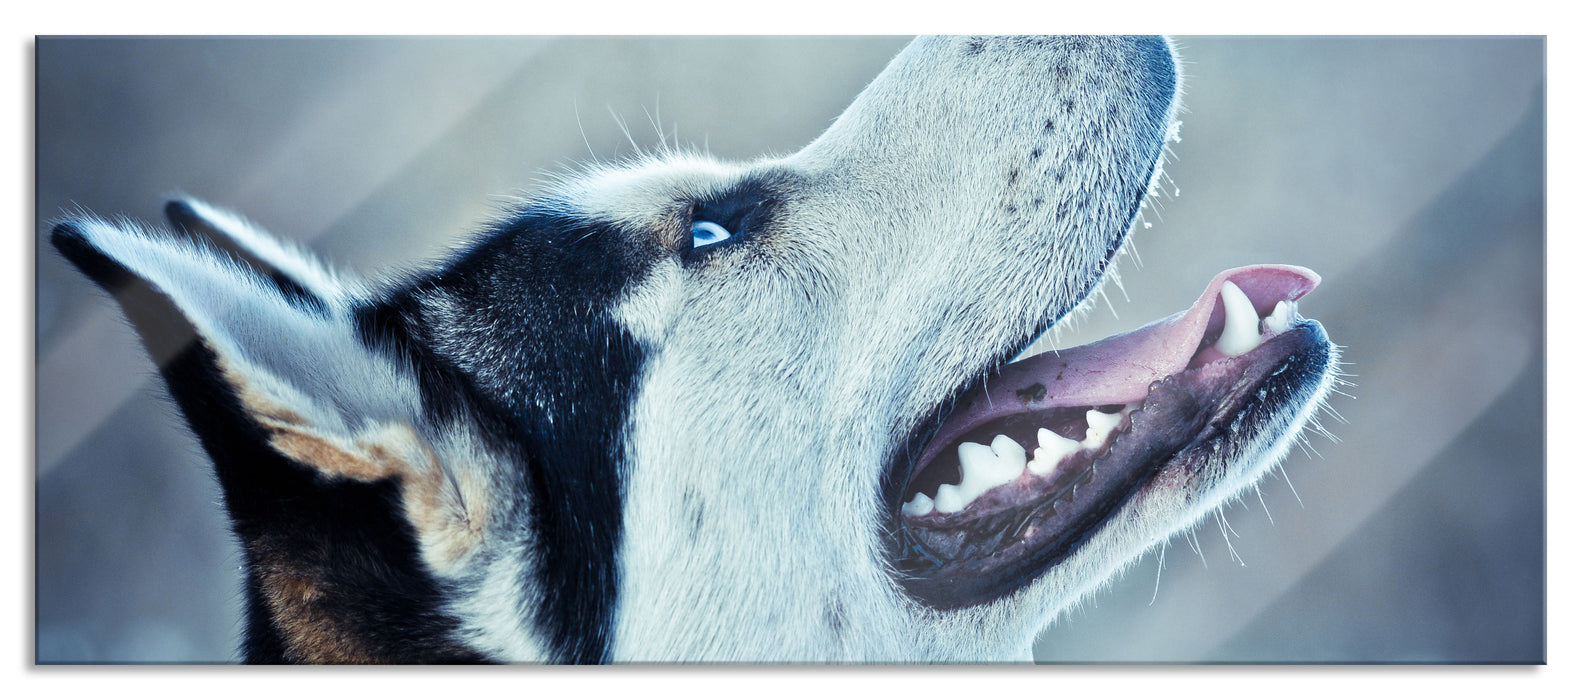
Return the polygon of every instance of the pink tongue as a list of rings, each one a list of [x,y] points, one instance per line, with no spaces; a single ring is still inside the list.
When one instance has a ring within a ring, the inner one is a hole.
[[[1320,276],[1304,267],[1281,265],[1256,265],[1226,270],[1215,277],[1193,306],[1186,310],[1127,333],[1114,336],[1087,345],[1046,353],[1004,366],[986,385],[987,401],[979,400],[984,395],[973,392],[968,394],[969,403],[947,419],[918,465],[922,465],[954,436],[992,419],[1025,412],[1070,406],[1126,404],[1143,399],[1153,382],[1186,369],[1207,334],[1217,334],[1223,327],[1225,311],[1219,297],[1224,281],[1232,281],[1249,297],[1260,318],[1269,314],[1280,300],[1295,301],[1317,286]]]

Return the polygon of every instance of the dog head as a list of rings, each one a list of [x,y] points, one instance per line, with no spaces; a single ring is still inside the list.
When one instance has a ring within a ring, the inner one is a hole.
[[[1303,269],[1266,266],[1225,272],[1188,312],[1093,346],[1006,364],[1098,288],[1146,198],[1173,127],[1178,81],[1173,50],[1163,39],[920,39],[905,50],[821,137],[795,155],[739,165],[675,154],[566,177],[433,268],[379,283],[354,282],[231,215],[192,200],[169,205],[173,232],[80,216],[55,228],[59,249],[121,302],[215,465],[247,564],[247,659],[309,661],[964,661],[1021,658],[1052,616],[1146,549],[1253,482],[1286,448],[1327,388],[1334,360],[1323,331],[1291,310],[1317,279]]]

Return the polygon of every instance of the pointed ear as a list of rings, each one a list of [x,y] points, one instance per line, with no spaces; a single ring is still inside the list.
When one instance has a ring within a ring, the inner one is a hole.
[[[362,339],[352,299],[327,267],[230,216],[191,202],[175,202],[166,211],[186,234],[82,216],[55,226],[51,241],[67,258],[120,302],[193,430],[212,458],[249,565],[249,660],[356,661],[467,658],[451,641],[434,575],[451,573],[478,547],[489,502],[482,475],[437,451],[410,360],[383,354]]]
[[[166,203],[164,212],[171,226],[211,245],[275,284],[286,295],[320,300],[340,298],[348,291],[345,276],[303,249],[274,237],[242,216],[190,197],[179,197]]]
[[[120,303],[162,372],[197,345],[213,358],[220,386],[202,388],[236,395],[257,421],[287,409],[320,430],[340,433],[353,428],[346,423],[381,418],[414,420],[420,410],[411,371],[363,344],[353,322],[352,299],[333,273],[305,253],[292,250],[231,218],[201,217],[190,202],[173,202],[168,209],[189,236],[121,221],[81,218],[61,223],[54,228],[51,242],[73,263]]]

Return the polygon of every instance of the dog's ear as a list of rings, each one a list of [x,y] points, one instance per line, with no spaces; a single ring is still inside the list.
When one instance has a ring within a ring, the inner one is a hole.
[[[68,259],[119,301],[196,435],[213,460],[248,565],[249,633],[244,652],[249,661],[426,661],[471,659],[453,640],[453,624],[442,617],[436,574],[458,566],[479,543],[483,504],[474,474],[442,457],[429,438],[411,358],[381,351],[361,337],[356,320],[357,294],[312,256],[276,241],[240,219],[193,201],[177,201],[166,207],[175,231],[80,216],[53,229],[52,242]]]
[[[337,300],[347,295],[346,283],[341,275],[307,251],[278,239],[239,215],[191,198],[180,198],[167,202],[164,211],[172,227],[210,244],[277,285],[284,294],[305,301],[322,305],[326,300]]]

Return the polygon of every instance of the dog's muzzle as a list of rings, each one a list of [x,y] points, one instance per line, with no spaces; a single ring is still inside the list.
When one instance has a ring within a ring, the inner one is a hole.
[[[1320,324],[1299,317],[1295,303],[1319,283],[1318,275],[1301,267],[1260,265],[1221,272],[1191,308],[1128,333],[1008,364],[960,400],[917,459],[897,504],[893,557],[905,588],[925,602],[945,609],[984,602],[1012,591],[1071,555],[1156,476],[1173,467],[1190,471],[1223,462],[1289,415],[1286,406],[1308,403],[1331,368],[1333,349]]]

